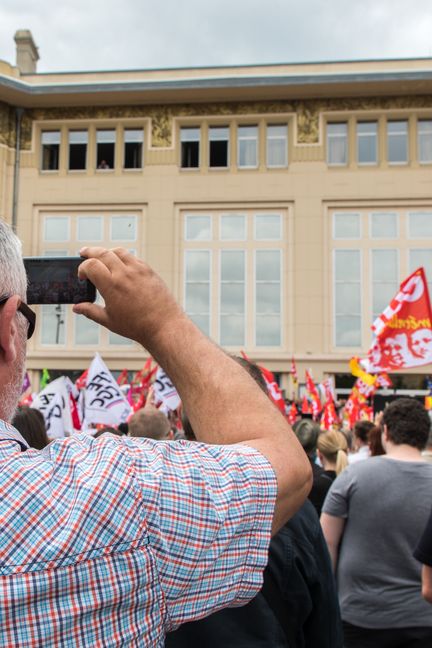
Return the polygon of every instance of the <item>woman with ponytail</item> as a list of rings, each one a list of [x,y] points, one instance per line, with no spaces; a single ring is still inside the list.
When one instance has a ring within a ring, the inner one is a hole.
[[[345,436],[341,432],[333,430],[326,432],[320,434],[318,438],[317,449],[318,456],[327,475],[333,480],[348,466],[347,447],[347,441]]]

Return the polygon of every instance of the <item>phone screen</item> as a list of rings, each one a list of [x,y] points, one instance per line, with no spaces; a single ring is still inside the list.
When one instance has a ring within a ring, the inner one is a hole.
[[[27,304],[72,304],[89,301],[94,302],[96,298],[96,288],[89,280],[82,280],[78,278],[77,269],[84,259],[80,257],[25,257],[24,262],[28,278],[27,299]]]

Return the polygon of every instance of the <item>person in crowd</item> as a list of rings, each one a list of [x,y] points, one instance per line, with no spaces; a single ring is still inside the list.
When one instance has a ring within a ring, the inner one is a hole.
[[[369,431],[368,436],[368,440],[369,452],[371,457],[376,456],[380,456],[385,454],[384,448],[382,444],[382,431],[380,426],[375,424]]]
[[[422,564],[422,594],[425,600],[432,604],[432,510],[431,510],[428,521],[413,556]]]
[[[345,436],[342,432],[335,430],[330,430],[320,434],[317,441],[317,447],[318,457],[324,470],[326,476],[333,482],[337,475],[338,475],[348,466],[347,447],[347,441]]]
[[[274,648],[342,648],[342,629],[335,583],[329,555],[316,511],[310,501],[306,501],[301,508],[270,541],[268,564],[264,573],[264,583],[262,589],[253,600],[243,607],[224,609],[200,620],[184,624],[176,631],[167,635],[164,648],[237,648],[241,646],[249,648],[259,647]],[[268,394],[266,384],[258,366],[244,358],[236,357],[236,361],[252,376],[264,393]],[[194,440],[194,432],[185,412],[183,412],[183,421],[187,438]]]
[[[42,413],[38,410],[22,404],[16,411],[12,420],[12,424],[21,434],[28,443],[29,447],[41,450],[49,444],[49,441],[46,430],[45,421]]]
[[[348,460],[349,464],[366,459],[370,456],[370,451],[368,441],[368,436],[370,431],[374,426],[373,422],[366,420],[360,420],[355,423],[353,429],[354,451],[348,455]]]
[[[148,438],[156,440],[171,440],[174,438],[168,418],[160,411],[155,408],[148,408],[144,407],[133,414],[129,421],[129,436],[137,438]]]
[[[310,468],[302,449],[286,421],[248,375],[189,320],[155,271],[124,249],[83,248],[79,276],[92,281],[102,296],[105,305],[83,303],[73,306],[75,312],[143,345],[172,378],[189,415],[199,443],[163,443],[106,434],[96,440],[86,433],[53,441],[42,451],[25,452],[29,445],[10,423],[20,395],[25,366],[26,344],[35,327],[35,314],[25,303],[27,285],[19,240],[5,224],[0,222],[0,405],[1,506],[0,644],[4,646],[55,646],[73,644],[87,646],[163,645],[165,631],[227,605],[245,603],[261,588],[271,530],[275,534],[301,506],[310,488]]]
[[[432,488],[432,466],[423,459],[421,452],[429,435],[430,419],[423,405],[414,399],[400,398],[389,404],[383,415],[383,445],[387,454],[350,465],[334,482],[324,503],[321,521],[337,577],[346,648],[363,648],[415,646],[419,648],[430,648],[432,644],[432,616],[430,608],[420,595],[421,579],[420,565],[412,555],[428,518]]]
[[[294,424],[293,429],[301,444],[311,464],[313,480],[312,487],[308,497],[319,515],[321,514],[321,508],[332,481],[328,475],[326,475],[324,469],[316,463],[317,440],[320,433],[319,425],[310,419],[302,419]]]
[[[107,425],[97,430],[97,432],[92,436],[96,439],[102,436],[103,434],[108,433],[113,434],[117,436],[123,436],[122,432],[116,428]]]

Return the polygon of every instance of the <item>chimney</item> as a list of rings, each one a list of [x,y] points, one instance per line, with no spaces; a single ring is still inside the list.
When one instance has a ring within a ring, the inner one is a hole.
[[[15,34],[14,39],[16,43],[16,65],[22,74],[31,74],[36,73],[37,62],[39,58],[38,49],[35,44],[30,30],[18,30]]]

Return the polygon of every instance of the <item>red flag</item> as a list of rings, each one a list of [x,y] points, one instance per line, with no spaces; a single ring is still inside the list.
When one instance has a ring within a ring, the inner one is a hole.
[[[301,410],[302,414],[311,414],[312,412],[309,401],[308,400],[306,395],[305,394],[303,398]]]
[[[73,428],[76,430],[81,430],[82,424],[81,426],[81,421],[78,410],[75,400],[72,395],[73,394],[69,394],[70,404],[70,408],[72,420]]]
[[[75,386],[80,390],[85,388],[86,386],[88,371],[88,369],[83,372],[75,382]]]
[[[317,418],[322,409],[322,405],[320,400],[318,391],[316,386],[309,371],[306,370],[305,375],[306,373],[306,388],[309,395],[311,399],[312,407],[312,413],[314,418]]]
[[[289,410],[288,417],[288,421],[290,425],[294,425],[298,417],[298,411],[295,403],[293,402]]]
[[[368,372],[378,373],[384,371],[393,371],[426,364],[432,363],[432,315],[426,277],[423,268],[419,268],[408,277],[400,286],[400,290],[384,311],[375,321],[372,326],[375,336],[374,343],[369,350],[367,359],[362,361]]]
[[[352,393],[347,401],[345,405],[345,410],[348,415],[349,426],[351,430],[359,419],[360,415],[360,405],[357,397]]]
[[[393,384],[389,376],[386,372],[382,372],[384,373],[380,373],[377,377],[377,385],[378,385],[383,388],[390,388],[394,385]]]
[[[332,397],[326,401],[321,419],[321,425],[326,431],[330,430],[335,423],[339,422],[333,399]]]
[[[128,371],[127,369],[123,369],[117,378],[117,384],[120,386],[127,384],[128,380]]]

